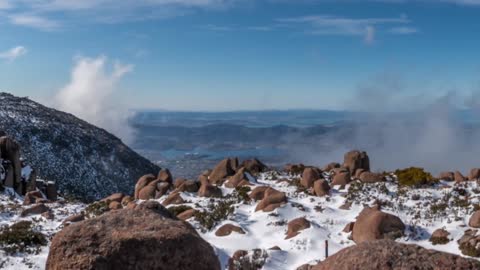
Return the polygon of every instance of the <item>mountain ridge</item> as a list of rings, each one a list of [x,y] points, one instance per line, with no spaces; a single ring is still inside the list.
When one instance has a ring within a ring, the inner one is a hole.
[[[11,94],[0,92],[0,128],[16,140],[22,145],[22,155],[36,169],[39,177],[57,182],[57,186],[62,193],[86,200],[92,200],[104,197],[114,192],[132,193],[132,186],[136,180],[146,172],[157,173],[160,168],[128,147],[118,138],[108,132],[70,114],[50,108],[24,97],[17,97]]]

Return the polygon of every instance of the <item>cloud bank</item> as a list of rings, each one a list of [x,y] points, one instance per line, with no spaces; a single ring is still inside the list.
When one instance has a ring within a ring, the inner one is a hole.
[[[118,96],[122,96],[119,86],[120,81],[125,75],[133,70],[133,65],[124,65],[117,62],[110,66],[106,57],[101,56],[96,58],[78,57],[75,61],[71,74],[71,79],[69,83],[58,92],[55,98],[55,104],[58,109],[64,111],[71,113],[86,121],[103,128],[119,137],[128,144],[132,141],[134,133],[128,121],[131,115],[128,109],[122,104]]]

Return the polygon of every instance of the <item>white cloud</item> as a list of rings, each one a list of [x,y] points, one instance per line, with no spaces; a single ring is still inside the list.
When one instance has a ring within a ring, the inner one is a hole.
[[[365,35],[364,40],[366,44],[372,44],[375,40],[375,31],[376,31],[374,27],[372,26],[367,26],[365,31]]]
[[[27,53],[27,49],[25,47],[21,46],[17,46],[17,47],[12,48],[9,50],[2,52],[0,52],[0,59],[4,59],[10,62],[14,61],[15,60],[19,57],[24,55]]]
[[[58,28],[61,23],[51,19],[54,17],[61,21],[70,19],[82,23],[88,22],[99,23],[119,23],[129,21],[136,21],[168,18],[174,16],[180,16],[188,13],[196,9],[224,9],[233,5],[238,2],[247,1],[251,0],[120,0],[122,1],[114,0],[16,0],[14,5],[8,0],[0,0],[0,10],[2,7],[10,9],[8,13],[11,23],[18,25],[33,27],[44,30],[50,30]]]
[[[405,27],[395,27],[390,29],[389,32],[395,34],[405,35],[418,33],[420,31],[416,28],[412,27],[408,27],[404,26]]]
[[[306,16],[290,18],[278,19],[277,21],[287,27],[302,27],[306,33],[314,35],[341,35],[362,36],[364,40],[368,45],[374,42],[377,31],[384,25],[401,25],[410,24],[411,22],[405,14],[398,17],[388,18],[352,18],[328,15],[314,15],[312,16]]]
[[[57,29],[60,27],[60,24],[57,22],[47,18],[32,14],[23,13],[21,14],[14,14],[9,16],[10,23],[21,26],[33,28],[43,30],[49,31]]]
[[[0,0],[0,10],[6,10],[12,8],[12,5],[10,1],[8,0]]]
[[[114,63],[110,68],[107,57],[102,56],[95,58],[77,57],[71,75],[71,81],[63,88],[58,93],[55,98],[55,106],[59,109],[71,113],[84,120],[107,130],[118,136],[128,143],[133,138],[133,130],[128,123],[130,112],[123,106],[118,98],[120,95],[119,82],[125,75],[133,70],[133,66]]]

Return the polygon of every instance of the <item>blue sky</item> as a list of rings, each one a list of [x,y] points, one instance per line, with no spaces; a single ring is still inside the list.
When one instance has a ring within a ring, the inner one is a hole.
[[[345,109],[354,104],[366,88],[369,93],[382,92],[384,96],[406,95],[436,97],[452,91],[465,98],[479,89],[480,2],[476,0],[415,1],[399,0],[356,1],[298,0],[126,0],[122,1],[106,0],[0,0],[0,89],[17,95],[28,96],[46,102],[73,83],[75,71],[85,62],[84,69],[91,69],[88,64],[101,59],[97,70],[109,84],[108,91],[122,98],[122,106],[133,108],[148,108],[178,110],[224,110],[305,108],[316,109]],[[89,93],[97,93],[97,72],[86,76],[93,81]],[[119,65],[122,71],[115,75]]]

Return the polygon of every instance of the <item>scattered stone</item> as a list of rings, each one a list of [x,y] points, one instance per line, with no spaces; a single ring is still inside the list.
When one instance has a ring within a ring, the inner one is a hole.
[[[249,174],[246,169],[246,168],[243,167],[239,169],[236,174],[228,178],[228,179],[225,184],[225,186],[229,188],[234,188],[249,185],[251,185],[248,175],[249,176],[252,178],[254,177],[246,174]]]
[[[26,192],[26,196],[25,194],[23,205],[29,205],[34,204],[39,202],[39,200],[43,200],[44,199],[43,194],[39,191],[32,191],[27,193]]]
[[[135,191],[134,198],[136,199],[140,199],[140,191],[151,182],[155,180],[156,179],[154,175],[153,174],[149,174],[141,177],[137,182],[135,186]],[[153,192],[148,192],[151,193]]]
[[[222,226],[215,232],[215,234],[216,236],[221,237],[227,236],[231,234],[232,232],[236,232],[240,234],[245,234],[245,232],[241,227],[233,225],[234,224],[226,224]]]
[[[288,223],[288,227],[285,240],[286,239],[289,239],[294,237],[301,233],[299,232],[305,229],[310,228],[310,223],[306,218],[302,217],[301,218],[297,218],[292,220],[289,222]]]
[[[134,201],[134,198],[130,196],[126,195],[128,196],[124,196],[121,201],[121,204],[124,206],[128,205],[130,202]]]
[[[115,210],[122,209],[123,207],[121,203],[117,201],[111,201],[108,206],[109,209],[111,210]]]
[[[302,164],[286,164],[284,167],[284,171],[288,173],[293,175],[302,174],[305,168],[306,167]]]
[[[356,170],[358,169],[362,169],[366,171],[370,171],[370,165],[369,158],[366,152],[363,152],[356,150],[348,152],[344,155],[344,162],[343,166],[347,168],[349,171],[351,175],[355,175]]]
[[[53,237],[46,265],[46,270],[63,269],[166,269],[183,269],[216,270],[221,269],[218,259],[212,247],[200,237],[193,227],[186,222],[171,218],[162,214],[170,212],[156,202],[156,206],[152,204],[142,204],[135,209],[124,209],[106,213],[98,217],[69,225]]]
[[[469,226],[475,228],[480,228],[480,210],[478,210],[473,213],[474,214],[470,217],[469,222]]]
[[[232,176],[236,173],[235,172],[234,168],[236,168],[235,163],[239,164],[238,163],[238,159],[236,162],[235,159],[230,158],[228,158],[221,161],[221,162],[217,164],[208,177],[209,183],[215,185],[219,185],[223,184],[223,183],[227,177]]]
[[[198,192],[198,191],[200,187],[200,183],[192,180],[188,180],[184,182],[176,189],[179,191],[184,192],[188,192],[193,193]]]
[[[334,170],[335,172],[335,176],[334,174],[333,179],[330,185],[335,186],[337,185],[344,186],[351,182],[351,175],[349,171],[347,169],[343,168],[339,168]]]
[[[125,195],[122,193],[115,193],[101,200],[104,201],[111,201],[109,202],[115,201],[120,203]]]
[[[313,267],[312,270],[339,270],[366,269],[365,265],[370,269],[399,270],[409,269],[436,270],[450,269],[455,270],[480,269],[480,262],[470,259],[444,252],[426,249],[417,245],[409,245],[389,240],[380,240],[376,241],[367,241],[341,250]]]
[[[359,178],[361,182],[366,183],[373,183],[382,182],[386,181],[386,180],[383,174],[379,173],[375,173],[367,171],[363,171],[360,175]],[[363,169],[358,169],[361,170]]]
[[[373,208],[365,207],[360,213],[356,220],[355,225],[352,232],[353,241],[358,244],[366,241],[370,241],[380,239],[395,239],[402,236],[404,232],[405,228],[404,224],[398,217],[391,214],[385,213]]]
[[[161,171],[160,169],[157,179],[163,182],[168,182],[166,183],[172,184],[173,180],[172,176],[169,170],[167,169],[162,169]]]
[[[30,215],[38,215],[51,210],[50,209],[50,208],[44,204],[43,203],[39,203],[34,205],[29,208],[25,209],[21,212],[21,216],[24,217]]]
[[[163,206],[167,206],[173,204],[181,204],[186,203],[179,192],[172,192],[162,203]]]
[[[462,253],[462,254],[473,257],[480,257],[480,235],[477,235],[478,230],[467,229],[464,234],[457,242],[459,244],[459,248]],[[476,269],[480,269],[480,268],[476,268]]]
[[[470,180],[476,180],[480,178],[480,168],[474,168],[472,169],[471,169],[468,179],[468,180],[472,181]]]
[[[246,250],[239,250],[235,252],[228,262],[228,270],[255,270],[262,269],[268,257],[268,252],[264,250],[260,249],[255,249],[248,253]]]
[[[454,179],[456,183],[458,183],[466,181],[466,179],[459,171],[455,171],[454,175]]]
[[[257,201],[263,199],[265,191],[270,187],[267,186],[258,186],[254,188],[249,195],[250,199]]]
[[[329,172],[336,168],[340,168],[341,166],[342,165],[336,162],[332,162],[328,164],[323,168],[323,171],[328,172]]]
[[[321,179],[316,181],[315,181],[313,185],[313,189],[316,196],[325,196],[329,194],[331,188],[330,187],[327,181],[323,179]]]
[[[439,244],[441,245],[446,244],[451,240],[447,237],[451,234],[449,232],[443,229],[436,229],[432,234],[429,240],[433,245],[437,245]]]
[[[261,201],[258,203],[256,209],[255,207],[255,212],[258,211],[262,210],[265,212],[270,212],[281,206],[283,204],[287,202],[287,198],[285,193],[283,192],[278,191],[270,187],[265,190],[264,195]]]
[[[322,172],[317,168],[311,167],[307,167],[303,172],[301,181],[300,182],[301,185],[306,188],[310,188],[313,187],[314,182],[319,179],[321,178],[321,174]]]
[[[268,168],[266,165],[259,160],[255,158],[253,159],[251,159],[243,161],[240,167],[242,167],[246,169],[250,172],[256,174],[266,171]]]
[[[453,181],[455,180],[455,176],[454,172],[441,172],[438,177],[438,179],[446,181]]]
[[[201,197],[209,197],[220,198],[223,196],[222,191],[219,187],[215,186],[212,185],[208,183],[203,183],[205,184],[202,184],[198,192],[198,196]]]
[[[85,220],[85,215],[82,213],[74,215],[73,215],[67,218],[63,221],[63,224],[68,224],[78,222]]]
[[[190,209],[186,210],[177,215],[177,218],[183,220],[187,220],[193,217],[197,211],[198,210],[193,209]]]

